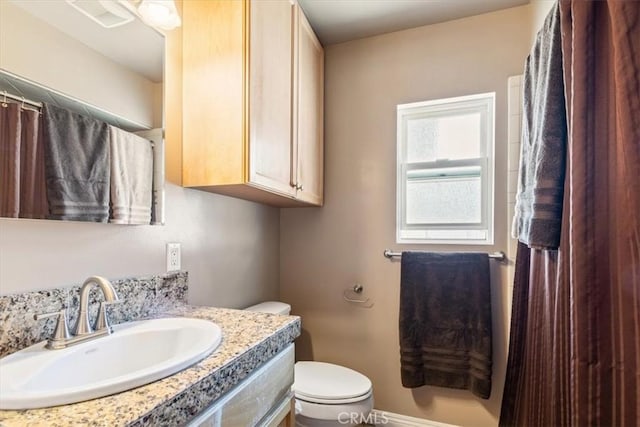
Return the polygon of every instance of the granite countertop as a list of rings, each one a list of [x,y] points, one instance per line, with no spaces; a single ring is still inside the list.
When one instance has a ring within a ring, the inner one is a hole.
[[[88,401],[49,408],[14,411],[0,411],[0,425],[8,427],[17,426],[40,426],[55,427],[77,426],[172,426],[184,424],[243,379],[259,366],[284,348],[300,334],[300,319],[296,316],[283,316],[237,310],[206,307],[184,306],[155,317],[167,317],[182,316],[211,320],[221,327],[223,335],[221,344],[216,351],[198,363],[171,376],[147,385],[113,395]]]

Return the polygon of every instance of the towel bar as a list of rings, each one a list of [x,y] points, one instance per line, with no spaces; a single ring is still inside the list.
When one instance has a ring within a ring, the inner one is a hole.
[[[502,251],[497,252],[488,254],[489,259],[494,259],[500,262],[506,262],[507,260],[506,254]],[[385,257],[389,259],[396,258],[401,258],[402,254],[401,252],[394,252],[388,249],[385,249],[383,253]]]

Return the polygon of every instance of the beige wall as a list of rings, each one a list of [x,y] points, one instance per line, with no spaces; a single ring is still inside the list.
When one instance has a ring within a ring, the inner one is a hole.
[[[298,342],[298,357],[339,363],[363,372],[373,381],[377,408],[397,413],[467,426],[490,426],[497,425],[506,365],[507,292],[506,267],[494,266],[492,290],[494,318],[494,386],[491,400],[485,401],[475,398],[470,392],[428,387],[410,390],[400,385],[398,335],[399,263],[386,260],[382,255],[383,249],[462,250],[506,250],[507,240],[507,85],[508,76],[521,73],[533,31],[533,6],[524,6],[492,13],[326,47],[325,126],[325,206],[321,209],[282,209],[281,214],[281,298],[292,304],[294,313],[302,315],[304,335]],[[395,244],[395,204],[396,104],[478,93],[496,91],[496,226],[495,245],[482,247],[446,246],[411,246]],[[375,304],[370,310],[343,302],[342,292],[359,282]]]
[[[94,274],[115,278],[162,273],[165,269],[165,243],[179,241],[182,245],[182,268],[190,273],[189,301],[194,304],[233,307],[243,307],[260,301],[277,297],[279,270],[279,210],[248,202],[166,184],[166,226],[125,226],[72,222],[0,219],[0,295],[56,287],[77,283]],[[52,27],[33,30],[38,20],[8,2],[0,0],[0,67],[54,88],[134,120],[157,125],[161,122],[161,88],[109,60]],[[82,75],[75,74],[69,69],[75,60],[81,61]],[[104,84],[108,76],[118,75],[119,85]],[[123,102],[124,94],[132,97],[135,102]]]
[[[165,243],[179,241],[182,245],[182,269],[189,271],[190,279],[189,301],[193,304],[240,308],[261,301],[275,298],[278,293],[278,251],[279,239],[278,210],[246,201],[181,188],[168,184],[166,199],[166,226],[124,226],[105,224],[0,218],[0,294],[8,294],[30,290],[46,289],[80,282],[90,275],[100,275],[110,278],[117,278],[161,273],[165,271]]]
[[[0,68],[59,91],[115,114],[129,119],[149,127],[162,127],[162,117],[157,108],[158,102],[162,95],[161,86],[126,68],[35,17],[8,1],[0,0]]]

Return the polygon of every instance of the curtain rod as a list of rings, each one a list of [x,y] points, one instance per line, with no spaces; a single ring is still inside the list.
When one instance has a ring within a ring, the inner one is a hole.
[[[58,97],[62,97],[65,101],[68,101],[82,108],[75,108],[62,107],[86,115],[87,111],[89,116],[104,121],[121,128],[125,127],[141,131],[150,129],[149,125],[143,124],[84,101],[78,98],[17,75],[0,68],[0,80],[5,77],[11,86],[16,83],[25,84],[38,92],[43,91],[47,93],[48,97],[41,97],[54,100],[52,104],[60,106],[60,102],[57,102]],[[0,90],[0,102],[4,93]],[[22,101],[22,96],[17,99]],[[103,119],[107,116],[108,120]],[[67,102],[63,103],[67,106]]]
[[[506,262],[507,260],[506,254],[502,251],[498,251],[500,252],[489,253],[488,256],[490,259],[494,259],[500,262]],[[396,258],[401,258],[403,253],[399,252],[393,252],[389,249],[385,249],[383,253],[384,256],[389,259]]]
[[[9,93],[5,90],[3,91],[2,92],[2,102],[6,102],[7,98],[9,98],[14,101],[18,102],[22,102],[31,106],[39,108],[42,108],[42,103],[40,102],[33,101],[20,96]]]
[[[22,102],[31,106],[38,108],[42,108],[42,103],[40,102],[32,101],[20,96],[12,94],[5,90],[0,93],[1,102],[6,103],[8,97],[9,98],[14,101],[18,102]],[[155,147],[155,143],[147,138],[143,138],[148,140],[153,148]]]

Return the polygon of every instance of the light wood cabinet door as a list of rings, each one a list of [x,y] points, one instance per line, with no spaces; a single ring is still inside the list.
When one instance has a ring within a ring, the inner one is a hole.
[[[181,7],[183,26],[169,33],[168,62],[179,70],[169,76],[180,82],[169,80],[174,90],[166,94],[166,104],[171,108],[167,115],[167,124],[173,124],[172,129],[183,134],[180,139],[170,141],[173,156],[181,156],[181,185],[188,187],[237,184],[245,179],[245,166],[244,145],[246,136],[244,115],[245,107],[245,48],[244,29],[247,4],[241,1],[205,1],[185,0],[176,4]]]
[[[293,168],[297,190],[296,199],[317,205],[322,205],[323,199],[323,158],[324,152],[323,131],[324,55],[323,49],[300,7],[298,11],[297,40],[296,104],[295,135],[295,153],[296,161]]]
[[[167,178],[178,185],[232,196],[280,207],[317,206],[322,204],[323,166],[323,51],[306,19],[294,0],[176,0],[184,25],[168,34],[166,94]]]
[[[291,165],[292,161],[293,86],[293,62],[295,5],[289,1],[277,0],[250,1],[249,72],[250,77],[249,94],[249,182],[286,195],[295,195],[295,189],[292,185]]]

